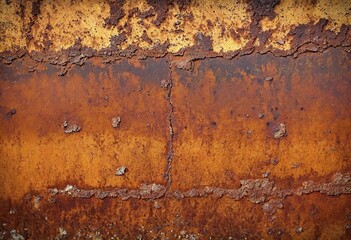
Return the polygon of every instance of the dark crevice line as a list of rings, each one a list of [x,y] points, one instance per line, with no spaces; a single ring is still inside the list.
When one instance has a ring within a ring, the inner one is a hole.
[[[172,95],[173,84],[172,71],[172,62],[170,56],[168,59],[168,64],[169,70],[168,68],[169,74],[168,72],[167,87],[167,92],[166,99],[168,103],[169,107],[168,121],[169,125],[169,135],[168,146],[167,159],[167,163],[166,170],[164,176],[166,180],[165,196],[169,191],[172,183],[171,169],[172,167],[172,162],[174,153],[173,144],[174,131],[173,126],[173,112],[174,108],[171,97]]]

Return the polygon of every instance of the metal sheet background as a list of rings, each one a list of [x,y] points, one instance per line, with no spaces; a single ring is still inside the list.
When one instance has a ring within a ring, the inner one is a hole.
[[[351,180],[350,171],[351,125],[350,10],[345,3],[320,1],[294,4],[290,1],[267,1],[266,5],[253,1],[232,3],[227,1],[210,4],[194,1],[153,3],[126,1],[96,3],[92,1],[54,3],[47,1],[37,2],[15,1],[1,3],[1,15],[0,123],[0,239],[86,239],[175,238],[198,239],[348,239],[351,235]],[[229,38],[217,34],[221,22],[225,35],[233,28],[242,38],[233,44],[238,35],[232,32]],[[287,133],[281,139],[275,139],[274,134],[281,124],[285,124]],[[69,134],[65,133],[64,120],[70,126],[77,124],[82,130]],[[124,176],[115,176],[115,169],[126,165],[127,171]],[[113,129],[111,118],[121,116],[121,126]],[[171,32],[177,18],[182,31]],[[66,20],[58,18],[58,9],[64,10]],[[204,11],[212,8],[214,13],[206,15]],[[329,6],[331,11],[321,11]],[[101,8],[101,16],[95,13]]]

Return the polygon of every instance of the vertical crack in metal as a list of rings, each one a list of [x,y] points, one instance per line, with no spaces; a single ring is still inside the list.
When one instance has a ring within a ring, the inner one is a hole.
[[[173,139],[174,135],[173,122],[173,112],[174,108],[171,97],[172,93],[173,84],[172,73],[172,63],[170,57],[168,61],[169,65],[169,73],[167,81],[167,89],[168,91],[166,97],[167,102],[168,100],[169,108],[168,120],[169,122],[169,132],[170,136],[168,142],[167,164],[167,168],[165,173],[166,185],[166,194],[170,189],[170,188],[172,181],[171,173],[172,163],[174,153],[173,148]]]

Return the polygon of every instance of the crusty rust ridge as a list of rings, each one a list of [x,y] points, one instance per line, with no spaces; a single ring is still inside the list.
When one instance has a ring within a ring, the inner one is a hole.
[[[237,200],[247,197],[252,202],[257,204],[268,201],[270,197],[278,199],[282,201],[286,196],[292,195],[296,195],[300,196],[304,194],[309,194],[315,192],[333,196],[337,196],[343,194],[351,194],[351,178],[349,174],[344,175],[339,173],[336,173],[331,182],[318,184],[313,182],[314,181],[303,182],[302,186],[294,190],[289,189],[281,190],[274,186],[274,182],[267,179],[249,179],[240,181],[241,187],[238,189],[227,189],[212,187],[207,187],[203,189],[191,189],[184,192],[180,191],[170,192],[166,192],[166,187],[161,185],[153,184],[147,185],[143,185],[137,190],[122,189],[106,190],[98,190],[94,189],[90,190],[79,189],[68,184],[65,189],[61,190],[54,188],[49,189],[48,191],[51,196],[55,196],[57,194],[67,195],[72,197],[85,198],[90,198],[94,196],[99,199],[110,198],[115,198],[119,197],[123,200],[127,200],[131,198],[142,199],[150,199],[154,200],[163,197],[173,197],[179,199],[190,197],[205,197],[213,195],[215,197],[221,197],[225,196]]]
[[[52,1],[46,0],[1,0],[0,5],[0,239],[351,239],[351,0],[284,0],[242,0],[238,1],[176,0],[73,0]]]

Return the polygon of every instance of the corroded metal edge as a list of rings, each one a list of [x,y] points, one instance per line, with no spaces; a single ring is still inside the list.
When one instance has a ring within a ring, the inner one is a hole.
[[[347,2],[341,4],[336,2],[332,3],[323,0],[303,3],[294,3],[294,1],[270,1],[264,2],[251,0],[242,2],[223,2],[203,3],[194,1],[163,1],[159,2],[149,1],[137,3],[132,1],[110,1],[91,6],[100,9],[108,9],[99,15],[95,13],[85,16],[90,25],[76,19],[78,14],[82,14],[73,3],[60,3],[56,4],[39,1],[4,4],[5,9],[18,12],[8,20],[1,20],[5,25],[3,32],[8,33],[9,37],[3,36],[1,40],[5,46],[10,45],[2,50],[0,54],[2,63],[7,64],[26,55],[36,62],[45,62],[55,65],[64,66],[68,68],[73,65],[82,65],[90,57],[102,57],[105,63],[112,63],[119,59],[135,57],[142,59],[149,57],[159,58],[169,54],[176,56],[182,56],[183,62],[180,66],[188,70],[189,62],[207,57],[222,57],[230,59],[253,53],[263,54],[269,52],[276,56],[291,56],[295,57],[306,52],[322,52],[329,47],[340,47],[347,52],[351,51],[350,11],[347,7]],[[54,29],[52,25],[55,19],[48,20],[46,15],[57,14],[55,8],[60,9],[71,5],[72,10],[67,8],[67,23],[61,18]],[[68,22],[78,34],[72,44],[72,40],[60,39]],[[175,30],[166,30],[171,27],[180,15],[183,25]],[[55,43],[68,46],[59,50],[50,46]],[[222,33],[217,35],[218,24],[223,25]],[[139,36],[137,27],[144,29],[143,37]],[[85,28],[97,31],[86,34],[82,32]],[[201,24],[203,16],[207,18],[207,25]],[[99,46],[98,39],[107,43],[103,46]],[[22,25],[18,26],[16,22],[22,19]],[[104,32],[100,37],[98,30]],[[326,7],[330,7],[330,11],[325,11]],[[93,3],[83,2],[88,6]],[[218,16],[223,17],[219,23]],[[15,42],[26,42],[20,45]],[[16,27],[6,28],[7,25]],[[188,19],[184,16],[193,16]],[[93,21],[96,25],[90,26]],[[14,35],[12,40],[10,32]]]

